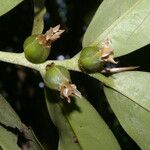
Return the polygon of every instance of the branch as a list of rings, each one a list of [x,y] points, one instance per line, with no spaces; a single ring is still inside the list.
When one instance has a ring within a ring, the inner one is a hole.
[[[14,64],[20,65],[30,68],[37,70],[39,69],[36,67],[39,67],[35,64],[31,63],[28,61],[27,60],[24,56],[24,53],[16,53],[8,52],[0,51],[0,61],[1,61]]]
[[[30,62],[25,58],[24,53],[16,53],[8,52],[0,51],[0,61],[1,61],[14,64],[23,66],[34,69],[42,73],[42,75],[44,71],[46,66],[49,64],[54,63],[57,65],[61,65],[65,67],[70,70],[79,71],[81,70],[78,67],[78,59],[79,58],[75,57],[71,59],[61,60],[62,61],[54,60],[49,60],[43,63],[39,64],[35,64]]]
[[[81,53],[79,53],[72,58],[71,59],[61,60],[62,61],[58,60],[49,60],[43,63],[39,64],[35,64],[31,63],[25,58],[24,53],[16,53],[0,51],[0,61],[1,61],[13,64],[24,66],[29,68],[34,69],[40,72],[40,73],[43,77],[45,74],[46,69],[45,69],[48,64],[55,63],[56,65],[60,65],[65,67],[66,68],[70,70],[77,71],[81,72],[80,68],[78,66],[78,61],[80,54]],[[105,85],[109,86],[110,84],[110,82],[107,77],[106,78],[103,74],[99,73],[94,73],[96,74],[87,74],[90,76],[95,78],[104,83],[105,83]]]

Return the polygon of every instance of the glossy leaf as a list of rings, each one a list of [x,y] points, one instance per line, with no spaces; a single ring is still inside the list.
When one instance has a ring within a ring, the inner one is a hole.
[[[10,0],[0,0],[0,16],[1,16],[9,11],[15,7],[24,0],[12,0],[14,1]]]
[[[52,91],[48,90],[46,90],[45,94],[49,113],[52,119],[59,131],[60,138],[59,147],[60,150],[64,149],[67,150],[74,150],[79,149],[86,150],[90,150],[94,148],[94,150],[98,150],[100,149],[107,150],[113,148],[115,150],[120,148],[114,136],[111,131],[100,116],[99,115],[89,102],[83,97],[82,98],[74,97],[71,103],[69,104],[66,102],[62,103],[62,100],[55,95],[51,95]],[[73,148],[72,143],[74,143],[74,147]],[[68,141],[71,140],[71,142]]]
[[[109,103],[111,107],[118,119],[120,123],[124,129],[139,146],[144,150],[149,150],[150,136],[150,113],[149,111],[144,109],[132,101],[131,100],[131,99],[120,93],[110,88],[106,87],[105,86],[104,90]],[[150,98],[146,99],[143,99],[146,97],[140,97],[139,101],[140,100],[150,101]],[[147,91],[147,94],[148,96],[150,92],[149,90],[148,92],[146,88],[142,89],[146,91]],[[130,92],[131,94],[135,92],[136,91],[132,90]],[[143,91],[139,92],[140,93]],[[130,87],[130,84],[129,85]],[[138,93],[137,94],[138,96]]]
[[[4,149],[9,149],[7,150],[14,148],[12,149],[17,150],[17,146],[19,148],[17,145],[18,137],[19,134],[23,136],[27,141],[24,143],[24,148],[29,146],[34,150],[43,150],[42,146],[41,145],[36,137],[33,132],[32,129],[27,127],[23,124],[18,116],[12,108],[2,96],[0,94],[0,147],[2,147]],[[29,139],[31,140],[28,140]],[[12,148],[9,148],[10,147]]]
[[[33,24],[32,35],[37,34],[41,34],[43,32],[44,24],[44,19],[43,21],[44,17],[45,13],[46,13],[46,9],[44,4],[45,0],[34,0],[34,20]]]
[[[18,139],[17,135],[16,135],[4,128],[0,125],[0,150],[11,150],[13,147],[13,150],[21,150],[21,149],[17,144],[17,137]]]
[[[111,40],[112,42],[112,48],[114,49],[115,57],[121,56],[127,54],[140,48],[150,43],[150,8],[150,4],[149,0],[126,0],[122,1],[118,0],[104,0],[98,9],[87,30],[84,36],[83,41],[83,47],[91,46],[95,46],[96,45],[101,46],[102,42],[104,42],[107,38]]]

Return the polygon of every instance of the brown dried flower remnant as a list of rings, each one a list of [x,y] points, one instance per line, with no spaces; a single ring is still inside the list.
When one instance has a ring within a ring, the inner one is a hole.
[[[60,91],[60,95],[63,97],[67,98],[67,102],[70,103],[71,103],[71,101],[70,96],[74,96],[73,95],[77,96],[81,98],[81,94],[77,89],[77,88],[75,84],[71,84],[68,82],[64,82],[66,83],[62,83],[59,88]]]
[[[40,44],[42,44],[44,47],[49,48],[50,48],[52,43],[58,39],[59,39],[61,35],[65,30],[61,30],[60,27],[60,25],[58,25],[54,27],[50,27],[50,29],[44,34],[40,34],[42,35],[37,36],[37,38]]]
[[[111,49],[111,42],[108,38],[102,43],[101,56],[102,60],[104,60],[106,62],[110,62],[114,64],[118,64],[117,63],[114,59],[114,51],[112,47]]]
[[[112,47],[111,49],[111,44],[112,44],[111,40],[107,38],[102,44],[102,47],[101,52],[102,50],[101,55],[101,57],[104,62],[110,62],[114,64],[118,64],[117,63],[114,59],[114,51]],[[116,73],[126,71],[133,70],[139,68],[139,66],[134,66],[132,67],[128,67],[112,68],[108,68],[108,67],[103,69],[101,72],[104,73]]]

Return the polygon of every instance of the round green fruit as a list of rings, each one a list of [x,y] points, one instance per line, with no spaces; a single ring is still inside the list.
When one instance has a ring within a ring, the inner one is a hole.
[[[104,62],[101,58],[101,53],[102,53],[100,49],[99,48],[95,46],[96,47],[86,47],[82,49],[78,63],[79,63],[79,66],[81,70],[87,72],[91,73],[98,72],[102,70],[103,70]]]
[[[45,77],[44,75],[44,79],[46,86],[50,88],[50,89],[59,90],[60,86],[64,83],[68,83],[67,82],[69,83],[71,80],[69,71],[65,68],[61,66],[56,66],[55,64],[51,64],[51,65],[47,67]]]
[[[47,66],[46,68],[46,72],[43,78],[45,83],[48,88],[55,90],[60,92],[60,96],[63,98],[66,98],[68,103],[71,103],[71,97],[74,96],[81,97],[81,94],[77,89],[76,85],[71,83],[71,80],[69,71],[65,68],[61,66],[58,66],[53,63],[53,64]]]
[[[50,52],[50,47],[46,47],[42,44],[40,42],[37,37],[39,36],[37,35],[31,35],[33,36],[29,36],[25,41],[23,45],[24,51],[25,56],[27,60],[31,62],[36,64],[40,63],[45,62],[45,61],[48,57]]]

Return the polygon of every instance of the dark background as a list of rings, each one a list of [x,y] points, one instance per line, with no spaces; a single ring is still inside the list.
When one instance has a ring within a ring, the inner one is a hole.
[[[56,150],[57,148],[58,136],[57,131],[50,119],[48,115],[47,110],[45,103],[43,91],[43,82],[38,72],[32,70],[21,66],[17,66],[10,64],[0,62],[0,92],[9,102],[18,114],[22,120],[27,126],[31,126],[44,147],[48,150]],[[84,33],[93,15],[100,3],[100,0],[47,0],[46,2],[47,12],[44,19],[45,23],[44,31],[46,31],[50,26],[54,26],[60,24],[66,31],[60,39],[53,45],[52,52],[49,59],[69,58],[73,56],[82,49],[81,41]],[[19,52],[23,52],[22,45],[26,37],[30,35],[32,30],[33,20],[33,4],[31,0],[26,0],[8,13],[0,17],[0,50],[5,51]],[[76,83],[79,89],[84,96],[87,97],[92,104],[102,116],[112,130],[114,134],[119,142],[123,150],[137,149],[138,150],[139,148],[134,142],[124,131],[120,125],[108,104],[103,91],[102,84],[94,79],[93,79],[82,74],[81,73],[71,72],[72,79],[74,83]],[[123,57],[117,58],[120,66],[133,65],[141,66],[139,70],[144,71],[150,71],[149,64],[150,64],[149,55],[150,55],[149,46],[143,48]]]

